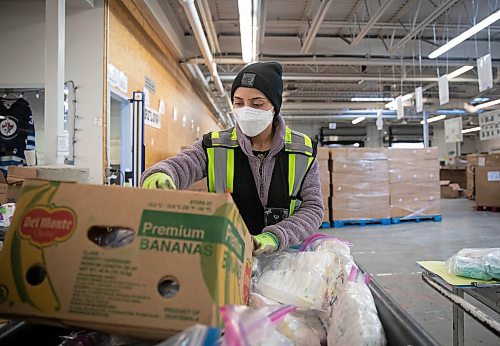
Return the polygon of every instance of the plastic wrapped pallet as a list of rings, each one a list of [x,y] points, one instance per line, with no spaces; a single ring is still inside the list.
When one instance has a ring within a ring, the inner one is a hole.
[[[332,206],[332,220],[351,220],[388,218],[390,213],[389,208],[389,187],[387,153],[387,148],[344,148],[340,149],[332,149],[332,185],[333,189]]]
[[[326,147],[318,147],[317,158],[319,166],[320,181],[324,207],[324,214],[322,222],[329,223],[331,220],[330,211],[330,207],[331,187],[332,189],[331,180],[331,175],[330,168],[331,164],[330,153],[330,149]]]
[[[389,161],[390,216],[394,218],[410,218],[424,216],[432,216],[441,214],[440,205],[440,194],[439,163],[437,159],[437,148],[415,149],[399,149],[389,148],[388,155]]]

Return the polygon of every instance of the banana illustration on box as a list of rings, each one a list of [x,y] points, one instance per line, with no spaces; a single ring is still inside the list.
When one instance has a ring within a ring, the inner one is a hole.
[[[45,248],[68,239],[73,232],[76,224],[76,215],[71,209],[64,207],[58,207],[50,203],[59,186],[59,182],[48,182],[40,185],[24,187],[16,205],[16,215],[7,236],[12,237],[10,247],[5,248],[1,255],[10,257],[11,268],[3,268],[9,275],[2,274],[1,283],[8,287],[16,288],[17,293],[7,291],[7,297],[2,297],[0,304],[9,299],[11,305],[27,303],[44,314],[49,314],[60,310],[60,302],[53,288],[46,266],[44,255]]]
[[[249,293],[249,287],[247,283],[242,291],[239,285],[241,276],[246,276],[245,282],[249,282],[251,274],[251,264],[248,260],[244,264],[244,243],[236,229],[239,228],[243,230],[244,236],[248,232],[236,206],[228,203],[221,206],[213,213],[213,216],[220,216],[222,220],[227,218],[230,222],[226,224],[226,229],[224,242],[226,247],[217,246],[214,251],[210,256],[200,255],[200,262],[205,283],[216,306],[220,306],[232,302],[237,302],[242,305],[248,301]],[[213,276],[213,268],[224,268],[218,271],[219,277]],[[218,320],[220,316],[218,309],[216,309],[216,314]]]

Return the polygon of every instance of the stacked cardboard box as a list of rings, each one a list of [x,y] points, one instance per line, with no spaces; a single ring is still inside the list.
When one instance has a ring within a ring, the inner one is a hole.
[[[387,218],[390,216],[389,205],[389,188],[387,148],[340,148],[336,149],[332,149],[332,181],[333,186],[332,203],[332,220],[351,220],[381,218]]]
[[[400,149],[390,148],[388,152],[389,164],[390,213],[392,217],[399,218],[440,214],[440,191],[439,168],[439,162],[437,158],[437,148],[415,149]]]
[[[467,185],[466,169],[464,168],[463,168],[442,167],[440,170],[440,180],[446,180],[450,181],[450,183],[454,184],[458,184],[461,188],[465,188]]]
[[[492,207],[496,208],[500,207],[500,165],[495,167],[477,166],[475,173],[476,204],[477,207]]]
[[[317,158],[319,166],[319,170],[321,186],[324,208],[324,213],[323,222],[331,222],[331,191],[332,187],[331,182],[330,165],[331,167],[330,149],[325,147],[318,147]]]
[[[467,181],[467,187],[466,196],[470,199],[474,199],[475,193],[475,180],[476,182],[475,173],[477,167],[491,167],[500,166],[500,154],[468,154],[467,157],[467,167],[466,171]]]
[[[219,327],[222,322],[218,309],[225,304],[247,304],[249,295],[252,264],[252,242],[251,237],[230,195],[180,191],[164,191],[67,183],[59,183],[27,180],[18,199],[16,211],[0,256],[0,285],[3,299],[9,304],[0,304],[0,315],[19,319],[78,327],[154,340],[162,340],[198,323]],[[21,283],[15,278],[28,278]]]

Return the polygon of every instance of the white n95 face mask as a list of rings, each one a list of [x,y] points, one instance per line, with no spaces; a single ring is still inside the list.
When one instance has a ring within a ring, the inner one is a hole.
[[[258,135],[264,131],[269,125],[272,122],[274,115],[272,110],[261,110],[250,107],[243,107],[241,108],[235,108],[233,109],[235,116],[235,118],[241,130],[246,136],[250,137],[254,137]]]

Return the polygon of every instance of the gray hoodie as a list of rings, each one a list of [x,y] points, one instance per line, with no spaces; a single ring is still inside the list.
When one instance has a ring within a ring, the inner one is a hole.
[[[324,209],[317,161],[315,158],[305,178],[300,193],[303,202],[293,215],[274,225],[265,227],[262,232],[272,232],[280,241],[279,250],[285,249],[291,246],[297,245],[318,229],[322,221]],[[163,172],[170,176],[178,189],[187,189],[189,186],[207,176],[207,158],[200,139],[190,148],[175,156],[157,163],[144,172],[141,179],[141,185],[145,178],[154,173]],[[263,179],[264,193],[261,197],[262,205],[266,207],[271,179],[277,154],[284,148],[284,141],[286,125],[279,114],[274,120],[275,132],[271,148],[262,165],[262,177],[259,173],[260,160],[253,154],[250,139],[241,132],[240,128],[236,126],[239,145],[248,158],[257,187]]]

